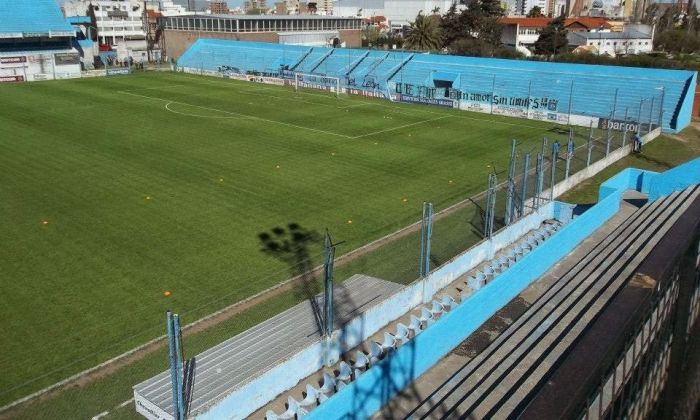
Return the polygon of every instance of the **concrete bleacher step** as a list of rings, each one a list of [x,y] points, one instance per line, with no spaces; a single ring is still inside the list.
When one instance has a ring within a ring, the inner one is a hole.
[[[610,293],[614,293],[615,288],[605,288],[614,278],[619,278],[619,269],[603,268],[607,266],[617,267],[639,257],[624,246],[651,247],[649,237],[658,238],[663,230],[672,224],[677,208],[687,202],[689,197],[695,197],[699,192],[686,191],[642,208],[633,218],[629,219],[608,236],[596,249],[577,264],[530,307],[528,311],[451,379],[459,386],[448,392],[436,396],[433,402],[438,405],[447,398],[459,398],[459,403],[454,407],[462,413],[484,415],[508,416],[503,412],[494,413],[491,409],[509,393],[521,396],[526,392],[521,379],[537,362],[536,352],[528,354],[524,353],[532,347],[543,351],[554,343],[569,343],[566,339],[558,340],[568,324],[555,322],[563,316],[570,317],[579,316],[591,301],[606,290]],[[513,409],[517,404],[517,397],[511,397],[508,403],[502,406]],[[547,363],[539,363],[540,370],[545,371],[554,363],[548,359]],[[560,335],[542,336],[546,331],[558,331]],[[597,280],[607,275],[609,282]],[[535,380],[528,380],[527,384],[535,384]],[[649,224],[657,227],[650,231]],[[614,255],[614,264],[609,260]]]

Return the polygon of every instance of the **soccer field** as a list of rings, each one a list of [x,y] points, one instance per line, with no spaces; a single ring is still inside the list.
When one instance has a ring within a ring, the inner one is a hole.
[[[512,138],[536,146],[552,124],[416,105],[405,105],[359,97],[336,97],[321,91],[294,92],[289,88],[180,74],[152,74],[0,86],[0,209],[2,246],[0,250],[0,329],[0,406],[162,334],[166,308],[185,314],[186,323],[289,278],[288,266],[262,252],[258,234],[293,222],[318,233],[328,228],[336,240],[345,241],[339,251],[340,255],[418,219],[422,200],[434,202],[437,211],[485,188],[489,165],[506,168]]]

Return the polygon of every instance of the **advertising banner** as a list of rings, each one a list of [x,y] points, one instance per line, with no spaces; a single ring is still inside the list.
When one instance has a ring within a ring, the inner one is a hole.
[[[126,75],[130,74],[130,69],[128,68],[113,68],[111,69],[107,69],[106,74],[107,76],[120,75]]]
[[[410,96],[402,94],[397,94],[396,98],[399,102],[408,103],[416,103],[430,105],[447,107],[454,108],[454,101],[447,99],[436,99]]]
[[[0,57],[0,64],[19,64],[26,63],[27,61],[27,57],[25,56],[15,56],[11,57]]]
[[[0,76],[0,83],[1,83],[25,82],[24,76],[20,75],[13,75],[11,76]]]
[[[247,75],[248,81],[259,83],[276,85],[280,86],[284,86],[286,84],[284,79],[274,77]]]
[[[55,53],[54,56],[55,63],[57,66],[62,65],[80,65],[80,55],[77,53]]]

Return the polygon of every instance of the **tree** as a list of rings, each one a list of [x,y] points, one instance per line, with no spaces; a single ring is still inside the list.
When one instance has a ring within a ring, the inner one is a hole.
[[[541,32],[538,39],[534,45],[536,54],[556,55],[559,52],[566,52],[566,46],[568,45],[567,32],[565,26],[565,20],[563,16],[560,16],[551,21]]]
[[[432,10],[432,14],[434,15],[438,15],[440,11],[440,7],[434,7]]]
[[[542,11],[542,9],[538,6],[533,6],[530,10],[527,15],[528,18],[541,17],[543,16]]]
[[[380,33],[377,27],[373,25],[367,25],[362,31],[361,37],[362,41],[362,46],[365,47],[377,46]]]
[[[410,23],[409,31],[406,37],[405,44],[408,48],[419,50],[435,50],[440,48],[440,36],[439,27],[436,21],[430,17],[426,16],[419,12],[414,21]]]
[[[469,35],[460,21],[460,14],[457,12],[456,5],[454,2],[445,14],[440,21],[440,27],[442,46],[447,47],[458,39],[466,37]]]

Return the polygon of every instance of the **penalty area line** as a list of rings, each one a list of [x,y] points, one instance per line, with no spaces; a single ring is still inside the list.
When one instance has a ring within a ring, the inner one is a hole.
[[[207,110],[229,114],[249,119],[267,122],[309,131],[331,135],[348,139],[353,139],[354,137],[332,132],[309,127],[302,126],[290,123],[274,120],[228,111],[218,109],[174,100],[137,94],[125,91],[117,91],[120,93],[149,99],[158,100],[171,103],[175,103],[194,107]]]
[[[409,127],[421,124],[435,121],[447,118],[452,117],[452,115],[445,115],[440,117],[424,120],[400,126],[377,131],[370,133],[365,134],[352,137],[353,139],[357,139],[366,137],[387,132],[398,130]]]

